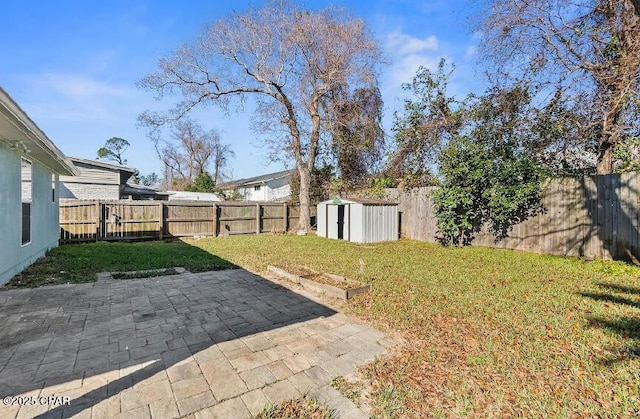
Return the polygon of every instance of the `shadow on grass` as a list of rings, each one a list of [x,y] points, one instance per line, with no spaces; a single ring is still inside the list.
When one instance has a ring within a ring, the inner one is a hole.
[[[636,287],[622,286],[617,284],[605,283],[599,283],[598,286],[605,289],[609,290],[613,292],[631,294],[636,294],[640,295],[640,287]]]
[[[269,343],[260,333],[285,328],[286,333],[300,332],[298,340],[307,336],[293,325],[336,314],[333,310],[266,279],[241,269],[145,279],[120,281],[100,281],[89,284],[51,286],[34,289],[8,290],[0,294],[0,392],[2,396],[15,396],[35,390],[48,397],[51,386],[71,386],[78,381],[86,382],[94,377],[105,382],[85,392],[73,389],[70,406],[58,406],[38,417],[70,417],[92,409],[96,405],[111,397],[118,397],[125,391],[130,404],[134,386],[165,370],[173,370],[174,378],[181,379],[190,374],[189,368],[196,363],[208,380],[225,372],[215,370],[215,361],[208,365],[209,377],[203,365],[218,352],[238,349],[219,346],[224,343],[237,344],[241,347]],[[197,260],[204,262],[216,259],[230,266],[234,264],[183,243],[185,253],[198,256]],[[93,270],[105,270],[106,261],[118,253],[103,252],[92,257]],[[162,264],[175,264],[180,255],[174,252],[181,247],[172,247],[172,251],[156,261]],[[141,243],[133,244],[132,255],[125,264],[150,257],[149,253],[138,255]],[[113,380],[97,377],[108,373],[117,375]],[[95,249],[87,245],[80,245],[81,253]],[[99,249],[114,244],[97,243]],[[123,261],[117,262],[118,270],[123,270]],[[181,415],[191,413],[180,410]],[[156,267],[142,264],[144,268]]]
[[[612,365],[616,363],[640,358],[640,317],[626,316],[622,316],[613,319],[600,317],[588,317],[591,326],[600,328],[616,334],[626,340],[622,346],[612,350],[616,355],[605,358],[601,362],[605,365]],[[581,293],[582,296],[588,298],[598,301],[621,305],[635,309],[640,309],[640,302],[627,297],[605,293]],[[613,293],[630,294],[640,295],[640,288],[632,287],[609,283],[601,283],[597,285]]]
[[[640,310],[640,302],[627,298],[608,294],[604,293],[580,293],[584,297],[590,298],[597,301],[602,301],[617,304],[625,305],[630,307],[639,308]]]

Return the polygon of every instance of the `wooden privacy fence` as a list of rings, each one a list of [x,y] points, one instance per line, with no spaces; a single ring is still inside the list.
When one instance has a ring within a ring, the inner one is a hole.
[[[640,173],[629,173],[576,178],[562,178],[550,180],[543,185],[542,201],[544,212],[517,225],[511,230],[508,237],[498,242],[483,228],[471,244],[498,248],[522,250],[546,254],[581,256],[590,259],[628,259],[634,257],[640,260],[640,233],[638,227],[640,223]],[[408,190],[390,189],[385,190],[385,199],[399,203],[401,237],[432,242],[437,242],[437,228],[432,198],[433,186]]]
[[[161,239],[170,237],[206,236],[245,234],[254,234],[285,231],[298,224],[299,206],[282,203],[230,201],[226,202],[162,201],[86,201],[70,200],[60,202],[60,242],[65,243],[105,240],[128,240]],[[315,216],[316,208],[314,204],[311,208],[312,217]]]

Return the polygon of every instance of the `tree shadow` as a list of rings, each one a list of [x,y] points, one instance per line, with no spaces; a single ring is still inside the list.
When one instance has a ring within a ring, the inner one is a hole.
[[[587,319],[591,327],[597,327],[614,333],[626,340],[622,346],[617,348],[613,348],[609,351],[613,354],[600,361],[605,365],[610,366],[617,363],[640,358],[640,318],[631,316],[621,316],[614,319],[601,317],[589,316]],[[624,306],[636,309],[640,309],[640,302],[627,297],[605,293],[596,293],[586,292],[579,295],[595,300]],[[598,286],[614,293],[633,294],[640,295],[640,288],[632,287],[609,283],[599,283]]]
[[[630,341],[618,348],[613,348],[609,351],[611,355],[602,359],[600,362],[604,365],[611,366],[618,363],[640,358],[640,318],[624,316],[613,320],[596,317],[588,317],[591,327],[598,327],[615,333]]]
[[[612,295],[604,293],[580,293],[584,297],[590,298],[597,301],[602,301],[617,304],[621,304],[640,309],[640,302],[635,301],[631,299]]]
[[[493,247],[531,251],[538,253],[582,257],[588,260],[595,259],[611,259],[624,261],[628,263],[640,264],[640,243],[638,203],[640,199],[640,177],[638,173],[616,174],[552,179],[543,184],[542,193],[542,204],[544,211],[517,224],[513,225],[508,235],[495,244],[485,231],[475,239],[474,244]]]
[[[578,177],[553,178],[543,183],[541,198],[542,211],[521,219],[509,227],[507,234],[497,242],[494,235],[485,224],[474,234],[473,245],[527,251],[538,253],[581,257],[587,259],[611,259],[640,264],[640,212],[638,208],[640,201],[640,172]],[[398,202],[402,216],[401,237],[432,242],[439,241],[432,195],[434,187],[405,191],[398,189],[385,189],[385,198]]]
[[[636,294],[640,295],[640,287],[621,286],[621,285],[609,283],[600,283],[596,285],[614,292],[629,294]]]
[[[242,269],[195,273],[151,278],[52,286],[35,289],[8,290],[0,293],[0,393],[2,397],[23,394],[33,390],[41,390],[42,395],[49,397],[48,388],[119,371],[119,376],[71,400],[71,405],[55,407],[38,417],[68,417],[76,415],[164,370],[180,366],[184,361],[218,349],[217,345],[234,340],[245,342],[254,335],[283,328],[294,333],[298,329],[302,340],[306,335],[299,330],[309,320],[332,317],[335,311],[273,282]]]

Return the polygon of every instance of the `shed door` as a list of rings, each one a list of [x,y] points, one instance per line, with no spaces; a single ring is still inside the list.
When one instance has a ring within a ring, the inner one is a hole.
[[[349,213],[350,215],[349,205],[340,204],[340,205],[326,205],[327,235],[328,238],[343,240],[350,240],[349,227]]]
[[[338,205],[338,211],[337,224],[338,228],[337,233],[338,231],[338,237],[336,237],[340,240],[343,240],[344,238],[345,215],[345,205]]]

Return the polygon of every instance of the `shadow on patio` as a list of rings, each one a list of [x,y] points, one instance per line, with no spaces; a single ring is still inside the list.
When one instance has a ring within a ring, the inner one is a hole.
[[[385,351],[377,342],[383,335],[365,326],[347,323],[344,316],[295,292],[241,269],[128,280],[5,291],[0,293],[0,392],[3,396],[69,396],[71,403],[66,406],[24,406],[20,412],[20,416],[65,417],[85,413],[108,416],[119,413],[137,414],[142,407],[155,416],[182,416],[275,382],[263,402],[279,399],[292,390],[291,398],[304,392],[291,378],[304,371],[316,387]],[[3,417],[18,415],[18,406],[0,407]]]

